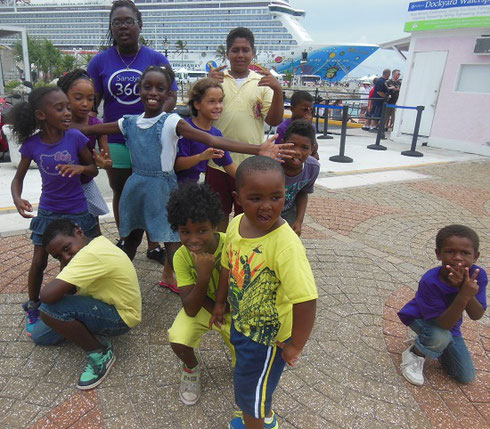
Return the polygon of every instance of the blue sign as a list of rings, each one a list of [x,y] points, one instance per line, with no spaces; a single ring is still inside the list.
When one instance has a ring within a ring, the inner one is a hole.
[[[217,67],[217,63],[216,62],[211,60],[206,63],[206,70],[208,73],[213,69]]]

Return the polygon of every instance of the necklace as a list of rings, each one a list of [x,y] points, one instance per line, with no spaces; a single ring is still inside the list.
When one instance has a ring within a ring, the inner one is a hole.
[[[126,70],[129,70],[130,66],[134,63],[137,58],[141,48],[141,46],[138,46],[138,50],[132,61],[128,64],[124,61],[119,51],[118,47],[116,47],[117,52],[119,57],[123,63],[126,67]]]

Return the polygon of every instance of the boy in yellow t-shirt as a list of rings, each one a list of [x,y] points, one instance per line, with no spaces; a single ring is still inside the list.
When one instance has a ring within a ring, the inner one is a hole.
[[[285,364],[295,365],[309,337],[315,318],[317,292],[312,272],[303,246],[299,238],[281,216],[285,198],[285,174],[280,163],[270,158],[255,155],[242,162],[236,172],[236,191],[234,195],[245,213],[234,218],[228,227],[222,257],[222,270],[211,322],[220,326],[224,321],[225,303],[227,295],[232,314],[231,342],[235,348],[236,360],[234,375],[235,401],[244,414],[231,421],[230,428],[278,428],[277,419],[271,408],[272,395],[278,383]]]
[[[39,345],[52,345],[67,339],[82,348],[87,353],[87,365],[76,387],[82,390],[89,390],[100,384],[107,375],[115,361],[115,356],[110,341],[100,342],[94,335],[116,336],[127,332],[141,321],[141,294],[135,270],[127,255],[103,236],[90,240],[79,227],[67,219],[58,219],[49,224],[43,235],[43,245],[49,254],[60,261],[62,269],[56,278],[47,283],[40,291],[41,306],[39,307],[41,318],[35,325],[32,334],[32,339]]]
[[[179,291],[183,306],[168,332],[172,349],[183,363],[179,396],[182,402],[187,405],[193,405],[198,401],[200,394],[200,366],[194,351],[199,346],[202,335],[210,330],[210,320],[214,307],[221,265],[221,256],[224,243],[224,233],[217,232],[217,227],[223,216],[219,198],[207,185],[190,182],[183,184],[171,194],[168,205],[168,219],[172,228],[177,231],[183,245],[176,252],[173,260]],[[219,331],[231,352],[233,366],[235,362],[234,350],[230,342],[230,314],[225,314],[225,322]]]

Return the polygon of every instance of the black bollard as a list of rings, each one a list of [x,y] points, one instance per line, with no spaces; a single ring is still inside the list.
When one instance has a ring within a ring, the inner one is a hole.
[[[385,139],[384,129],[387,103],[383,102],[379,121],[378,122],[378,130],[375,144],[369,145],[367,147],[368,149],[377,150],[387,150],[386,146],[381,145],[380,142],[381,139]]]
[[[420,152],[415,150],[419,133],[419,131],[421,120],[422,113],[424,109],[424,106],[417,106],[417,114],[415,123],[413,136],[412,140],[411,149],[407,151],[402,151],[401,154],[405,156],[418,157],[423,157],[423,153]]]
[[[340,146],[339,155],[331,156],[329,159],[330,161],[344,163],[349,163],[353,162],[353,159],[344,155],[345,151],[345,146],[347,126],[348,116],[348,106],[343,106],[342,117],[342,123],[340,141]]]
[[[316,127],[315,129],[317,133],[319,129],[319,108],[316,106],[314,106],[315,121]]]
[[[328,134],[328,110],[329,100],[326,100],[326,105],[324,109],[324,113],[323,117],[324,121],[323,130],[323,134],[320,136],[316,138],[318,139],[333,139],[333,137],[329,135]]]

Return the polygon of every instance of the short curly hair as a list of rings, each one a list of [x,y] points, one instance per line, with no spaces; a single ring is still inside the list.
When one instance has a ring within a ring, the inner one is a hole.
[[[438,231],[436,238],[436,248],[439,252],[441,250],[444,244],[445,240],[452,236],[462,237],[468,239],[472,242],[475,252],[479,252],[479,237],[477,233],[472,229],[464,225],[454,224],[445,227]]]
[[[191,182],[185,182],[172,192],[167,205],[168,215],[168,220],[172,229],[176,231],[178,227],[186,225],[189,219],[193,222],[204,222],[209,220],[214,228],[216,227],[224,217],[221,202],[217,194],[206,184]]]

